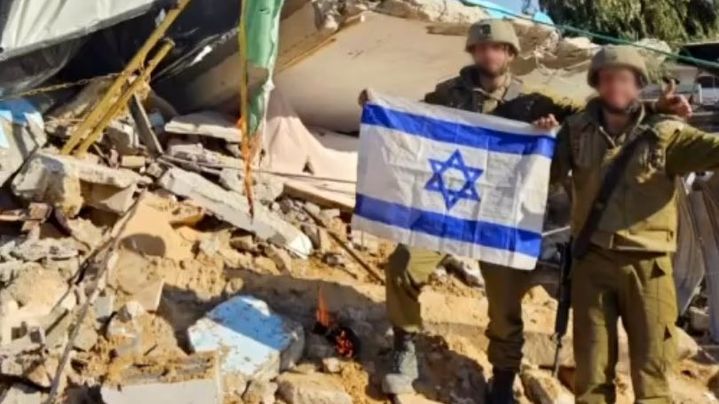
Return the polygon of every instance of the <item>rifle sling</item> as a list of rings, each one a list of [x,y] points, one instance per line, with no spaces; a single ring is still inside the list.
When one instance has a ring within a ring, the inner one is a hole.
[[[635,130],[634,133],[640,132],[635,136],[631,137],[629,141],[621,148],[618,155],[610,165],[606,172],[596,197],[585,222],[574,241],[572,248],[572,254],[573,258],[582,258],[587,252],[590,245],[592,236],[597,229],[606,207],[609,200],[618,183],[623,176],[625,170],[632,156],[640,143],[647,137],[644,135],[652,130],[643,125],[639,125]]]

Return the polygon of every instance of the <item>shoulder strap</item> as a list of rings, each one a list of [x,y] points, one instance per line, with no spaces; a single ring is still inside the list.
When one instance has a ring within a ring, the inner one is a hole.
[[[516,79],[512,78],[512,79],[502,100],[502,102],[507,102],[517,98],[521,95],[523,91],[523,87],[524,87],[522,82]]]
[[[600,186],[599,190],[584,224],[574,241],[572,251],[572,256],[576,258],[581,258],[587,253],[590,243],[591,238],[596,230],[606,208],[607,203],[621,178],[627,166],[630,159],[640,143],[646,139],[648,134],[651,132],[651,128],[644,125],[639,125],[633,132],[634,136],[630,136],[625,145],[624,145],[615,159],[610,165]]]

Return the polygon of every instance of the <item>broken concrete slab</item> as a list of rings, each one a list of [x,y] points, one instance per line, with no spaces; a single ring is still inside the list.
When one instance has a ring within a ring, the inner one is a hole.
[[[207,149],[200,143],[187,143],[175,141],[170,143],[168,147],[167,154],[172,157],[185,161],[191,164],[196,163],[202,166],[203,165],[216,168],[234,168],[241,169],[244,163],[239,159],[227,156],[223,154]]]
[[[250,296],[239,295],[217,306],[188,330],[189,338],[192,348],[196,352],[218,351],[221,355],[221,370],[224,376],[241,376],[245,380],[269,380],[277,376],[279,372],[292,366],[301,358],[305,343],[304,330],[300,324],[273,313],[265,302]]]
[[[118,386],[108,383],[101,388],[102,401],[107,404],[118,404],[141,403],[151,400],[153,404],[195,404],[199,403],[216,404],[223,404],[223,391],[215,355],[194,355],[185,358],[169,357],[162,357],[140,361],[124,371],[119,377],[122,385]]]
[[[50,203],[61,210],[68,217],[75,217],[84,204],[100,209],[116,213],[123,213],[131,206],[137,185],[145,180],[133,171],[125,169],[113,169],[90,161],[67,156],[54,155],[47,152],[38,152],[31,157],[13,181],[12,188],[15,194],[29,201]]]
[[[312,247],[311,242],[308,237],[295,227],[279,218],[260,204],[255,204],[255,218],[251,217],[249,213],[249,206],[245,197],[235,192],[227,191],[199,175],[176,168],[172,168],[160,179],[159,184],[167,190],[180,196],[189,198],[219,218],[241,229],[255,233],[259,237],[270,241],[286,248],[302,257],[306,257],[310,254]]]
[[[342,386],[329,376],[317,373],[313,374],[284,373],[277,379],[279,395],[289,404],[352,404],[352,399]]]
[[[239,143],[242,137],[241,132],[231,117],[214,111],[204,111],[176,117],[165,125],[165,131],[171,133],[192,135],[205,136],[224,140],[233,143]]]
[[[135,129],[134,125],[126,119],[114,119],[106,128],[102,141],[107,143],[121,154],[136,154],[140,149],[140,143],[138,134]]]
[[[45,238],[43,239],[28,239],[18,244],[12,253],[16,257],[24,261],[33,262],[44,260],[64,260],[79,256],[78,243],[74,240],[70,238],[61,239]]]
[[[270,203],[278,199],[283,192],[284,186],[284,179],[260,173],[253,174],[253,187],[252,191],[255,198],[261,202]],[[223,168],[220,173],[220,184],[229,191],[233,191],[245,195],[245,189],[243,173],[242,169],[237,169]]]

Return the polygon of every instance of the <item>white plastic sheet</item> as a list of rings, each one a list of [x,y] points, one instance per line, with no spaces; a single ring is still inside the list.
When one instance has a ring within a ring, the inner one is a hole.
[[[154,4],[165,0],[1,0],[0,5],[0,45],[2,49],[0,61],[5,60],[70,39],[80,37],[114,24],[143,14]]]

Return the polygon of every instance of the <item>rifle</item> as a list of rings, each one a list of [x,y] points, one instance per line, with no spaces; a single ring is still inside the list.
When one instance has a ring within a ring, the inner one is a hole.
[[[623,175],[629,160],[640,143],[646,138],[645,134],[651,130],[642,125],[638,125],[613,162],[609,166],[584,224],[576,238],[563,246],[562,257],[562,263],[560,267],[560,280],[557,297],[559,303],[555,321],[555,329],[553,337],[556,345],[553,367],[553,375],[557,377],[560,356],[563,345],[563,339],[568,327],[569,313],[571,305],[571,269],[573,260],[583,258],[589,250],[592,236],[598,227],[608,202],[619,180]]]
[[[570,277],[572,262],[572,243],[570,239],[570,242],[563,244],[561,248],[561,264],[559,270],[559,282],[557,294],[558,306],[556,315],[553,339],[556,346],[552,373],[555,378],[558,373],[560,362],[560,357],[563,346],[563,340],[568,328],[569,315],[571,304],[571,277]]]

